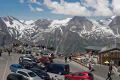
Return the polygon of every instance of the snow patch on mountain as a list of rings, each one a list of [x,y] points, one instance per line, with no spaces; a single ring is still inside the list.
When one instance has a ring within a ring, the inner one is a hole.
[[[25,21],[25,24],[29,25],[35,22],[34,20],[28,20],[30,21]]]
[[[64,26],[68,25],[66,24],[73,18],[66,18],[68,19],[60,20],[54,20],[49,27],[50,28],[56,28]]]
[[[78,34],[79,34],[79,36],[85,39],[88,39],[92,37],[93,38],[97,39],[98,37],[100,38],[109,37],[107,38],[115,36],[114,32],[112,30],[108,25],[116,16],[113,16],[107,20],[101,20],[97,21],[92,19],[88,19],[88,20],[84,18],[77,17],[73,19],[74,18],[68,18],[61,20],[55,20],[51,21],[49,25],[46,26],[46,24],[50,21],[45,20],[41,20],[41,19],[36,22],[37,21],[31,20],[27,21],[23,20],[19,20],[9,16],[9,17],[2,18],[4,22],[9,29],[8,28],[10,35],[16,34],[21,36],[18,37],[21,38],[23,37],[27,39],[29,37],[31,37],[32,40],[36,40],[35,39],[38,41],[42,39],[44,39],[44,34],[50,34],[48,33],[54,34],[56,31],[57,30],[61,32],[60,35],[64,35],[64,33],[63,29],[67,27],[68,27],[69,24],[70,28],[71,29],[67,28],[70,30],[67,30]],[[74,24],[71,26],[70,22],[71,20],[72,19],[74,20],[72,21]],[[100,24],[100,22],[104,23],[105,24]],[[75,23],[76,21],[78,23]],[[90,24],[92,25],[89,25]]]
[[[99,38],[108,37],[114,36],[114,32],[108,27],[110,26],[107,26],[103,25],[105,26],[98,24],[100,23],[94,20],[91,20],[93,24],[92,30],[90,31],[87,30],[85,25],[83,26],[83,30],[79,31],[76,32],[79,34],[80,38],[81,37],[89,39],[90,37],[94,37],[96,40],[99,36]],[[75,28],[75,26],[71,27],[74,28]],[[77,31],[73,31],[75,32]]]

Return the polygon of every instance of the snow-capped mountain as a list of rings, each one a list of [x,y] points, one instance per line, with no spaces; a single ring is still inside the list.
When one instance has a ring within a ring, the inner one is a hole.
[[[0,31],[5,33],[11,37],[11,41],[14,38],[20,40],[24,42],[33,42],[39,45],[44,45],[56,47],[58,51],[65,52],[76,52],[82,49],[83,49],[83,47],[90,45],[97,45],[99,46],[107,44],[113,41],[114,41],[114,37],[118,36],[120,32],[119,30],[120,22],[120,18],[119,16],[115,16],[111,17],[108,19],[104,20],[100,20],[98,21],[94,19],[87,19],[86,17],[82,17],[76,16],[72,18],[69,18],[61,20],[51,20],[43,19],[26,21],[22,20],[19,20],[11,16],[6,16],[8,17],[0,17]],[[3,33],[0,33],[0,35],[3,35]],[[0,39],[3,40],[3,38]]]

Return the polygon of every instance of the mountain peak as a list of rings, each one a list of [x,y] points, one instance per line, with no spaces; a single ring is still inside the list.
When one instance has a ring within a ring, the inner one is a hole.
[[[115,16],[109,25],[110,26],[120,25],[120,16]]]
[[[87,20],[87,18],[83,16],[75,16],[71,19],[74,20],[81,20],[79,21]]]

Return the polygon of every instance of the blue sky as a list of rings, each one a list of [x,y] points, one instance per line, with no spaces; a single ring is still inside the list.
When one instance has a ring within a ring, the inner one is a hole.
[[[120,5],[120,1],[118,0],[0,0],[0,16],[12,16],[16,17],[20,19],[30,20],[31,19],[47,18],[50,19],[61,19],[74,16],[105,16],[119,15],[120,13],[119,11],[120,7],[117,5]]]

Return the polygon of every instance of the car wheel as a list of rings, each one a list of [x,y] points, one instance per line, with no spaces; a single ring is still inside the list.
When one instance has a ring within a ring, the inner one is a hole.
[[[48,72],[47,69],[44,69],[45,72]]]
[[[69,78],[65,77],[65,80],[71,80]]]
[[[62,72],[58,72],[59,75],[62,75]]]
[[[7,80],[19,80],[15,77],[13,76],[9,76],[8,75]]]

